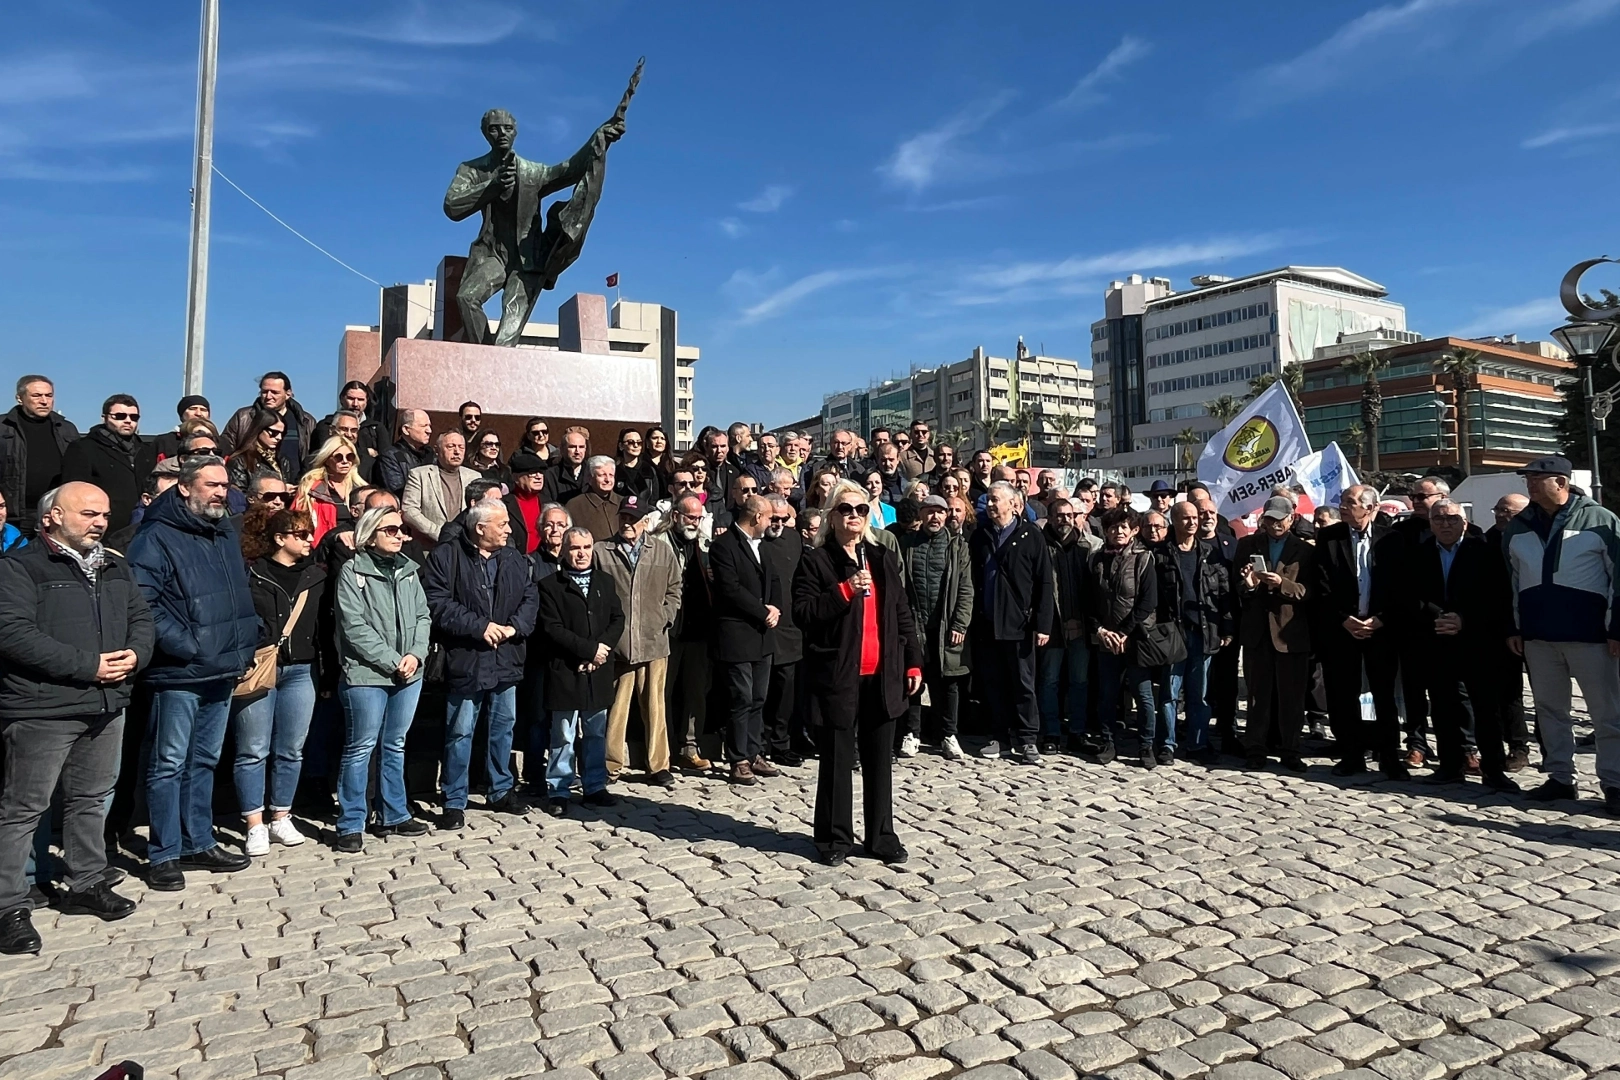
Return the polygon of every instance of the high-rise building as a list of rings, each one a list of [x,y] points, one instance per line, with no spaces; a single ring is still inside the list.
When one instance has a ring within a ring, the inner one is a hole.
[[[1145,484],[1161,478],[1171,482],[1189,477],[1206,440],[1222,424],[1209,415],[1207,404],[1224,395],[1244,399],[1252,380],[1313,357],[1318,347],[1338,343],[1342,335],[1379,331],[1396,342],[1418,341],[1421,336],[1407,332],[1404,307],[1389,300],[1383,286],[1339,267],[1289,266],[1240,278],[1211,275],[1193,276],[1190,290],[1176,293],[1168,278],[1134,276],[1110,283],[1104,295],[1105,316],[1092,324],[1092,364],[1096,387],[1097,468]]]
[[[1090,451],[1094,439],[1091,371],[1074,360],[1030,353],[1020,338],[1014,357],[994,357],[979,346],[965,359],[937,368],[915,368],[908,376],[825,396],[821,416],[822,436],[846,427],[864,438],[875,426],[904,427],[916,418],[928,422],[935,433],[935,441],[954,444],[959,449],[1015,441],[1023,437],[1022,421],[1029,421],[1033,464],[1079,463]]]

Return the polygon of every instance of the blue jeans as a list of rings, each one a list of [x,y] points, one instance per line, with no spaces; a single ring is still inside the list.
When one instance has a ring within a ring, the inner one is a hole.
[[[605,790],[607,786],[606,744],[607,713],[606,709],[587,716],[578,711],[551,711],[551,736],[547,768],[548,795],[552,799],[567,800],[576,777],[575,739],[578,739],[584,793],[588,795]]]
[[[1176,701],[1185,693],[1185,725],[1183,743],[1190,752],[1207,748],[1207,728],[1211,713],[1206,697],[1207,680],[1210,658],[1204,651],[1204,642],[1200,628],[1183,625],[1188,656],[1184,661],[1168,666],[1168,677],[1161,686],[1163,721],[1169,734],[1168,745],[1175,747],[1176,717]]]
[[[404,751],[406,736],[412,722],[422,688],[422,680],[388,687],[340,685],[346,720],[346,740],[340,764],[338,834],[361,833],[367,822],[367,791],[373,752],[381,747],[378,773],[379,819],[383,826],[397,825],[412,817],[405,790]]]
[[[302,767],[304,746],[317,698],[310,663],[279,665],[275,688],[236,711],[236,753],[233,776],[243,817],[265,811],[267,762],[269,766],[269,809],[276,812],[290,810]]]
[[[226,730],[235,680],[225,679],[182,689],[160,689],[154,695],[151,716],[153,739],[147,778],[147,797],[150,828],[148,859],[153,866],[214,848],[212,800],[215,768],[219,759]]]
[[[489,784],[486,798],[493,801],[506,795],[515,784],[510,766],[516,711],[517,687],[513,685],[506,688],[463,695],[448,694],[444,758],[441,782],[444,809],[465,810],[468,801],[470,760],[474,733],[481,708],[486,700],[489,705],[488,733],[486,761]]]
[[[1038,694],[1043,733],[1046,737],[1055,738],[1063,735],[1065,710],[1070,731],[1080,735],[1085,730],[1089,652],[1083,635],[1065,643],[1058,640],[1063,631],[1059,626],[1050,644],[1038,653]],[[1060,681],[1066,670],[1068,680],[1066,710],[1060,708]]]
[[[1098,650],[1098,675],[1101,683],[1099,700],[1098,717],[1107,738],[1117,741],[1126,733],[1119,717],[1122,684],[1127,687],[1137,703],[1138,737],[1144,749],[1154,745],[1157,715],[1154,705],[1152,669],[1127,662],[1126,658],[1104,650]],[[1173,729],[1163,745],[1174,746]]]

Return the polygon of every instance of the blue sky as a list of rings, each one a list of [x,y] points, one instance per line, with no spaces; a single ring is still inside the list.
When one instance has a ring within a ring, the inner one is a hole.
[[[962,357],[978,344],[1005,355],[1018,335],[1051,354],[1084,357],[1107,280],[1128,273],[1244,273],[1288,263],[1343,265],[1385,284],[1424,333],[1544,335],[1560,319],[1554,297],[1561,272],[1579,258],[1620,250],[1608,214],[1620,148],[1620,86],[1605,46],[1620,28],[1620,0],[1169,1],[1148,7],[1077,2],[969,3],[679,4],[395,0],[223,2],[216,164],[273,210],[358,269],[385,282],[428,279],[442,253],[465,253],[473,227],[444,219],[439,204],[456,162],[484,150],[477,117],[496,104],[516,113],[522,155],[561,161],[611,112],[637,55],[649,61],[584,254],[553,297],[593,290],[618,270],[625,297],[678,307],[683,340],[700,344],[699,421],[789,421],[817,410],[823,393]],[[144,400],[149,432],[170,425],[181,374],[198,5],[189,1],[11,0],[0,74],[0,383],[33,368],[56,374],[65,412],[90,424],[105,393],[127,389]],[[376,321],[376,289],[305,246],[216,181],[207,388],[218,412],[248,400],[258,371],[281,367],[315,408],[329,408],[341,326]]]

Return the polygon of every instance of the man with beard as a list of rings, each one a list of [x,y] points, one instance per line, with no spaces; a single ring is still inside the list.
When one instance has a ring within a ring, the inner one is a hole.
[[[923,647],[923,684],[939,722],[942,756],[958,761],[965,756],[957,737],[962,685],[969,673],[966,655],[966,638],[972,622],[974,593],[968,543],[948,527],[949,506],[943,497],[931,494],[921,502],[920,528],[900,537],[899,555],[908,598]],[[899,757],[913,757],[920,751],[922,726],[922,694],[913,695],[908,713],[900,722]]]
[[[114,394],[105,400],[102,410],[102,423],[93,428],[82,438],[70,444],[62,456],[62,478],[64,482],[84,482],[97,486],[107,495],[110,507],[109,529],[116,530],[126,527],[140,498],[142,484],[157,462],[154,446],[139,436],[140,408],[135,398],[126,394]]]
[[[693,493],[677,498],[668,517],[665,534],[680,561],[682,594],[680,609],[670,631],[671,652],[666,677],[666,711],[674,726],[674,737],[681,740],[679,763],[682,768],[700,772],[709,770],[711,763],[700,753],[699,738],[703,731],[710,680],[708,637],[710,629],[712,602],[707,563],[707,544],[701,538],[705,513],[702,501]]]
[[[159,891],[177,891],[185,887],[183,869],[228,873],[248,867],[250,859],[216,844],[213,832],[213,783],[236,683],[253,662],[262,629],[251,593],[237,532],[226,519],[229,479],[223,462],[216,458],[188,459],[177,485],[154,499],[130,547],[128,562],[153,617],[156,649],[143,681],[155,691],[151,714],[152,747],[146,787],[150,821],[148,884]]]
[[[994,467],[994,459],[988,450],[979,450],[973,454],[969,464],[970,481],[967,497],[972,504],[977,505],[982,497],[987,493],[992,480],[992,474]]]
[[[780,618],[771,633],[772,666],[764,713],[764,740],[767,757],[774,765],[795,767],[803,764],[804,757],[793,748],[807,741],[800,731],[801,722],[797,704],[796,674],[803,654],[802,635],[792,616],[793,580],[806,547],[794,529],[795,515],[792,506],[782,494],[768,495],[769,515],[760,546],[761,558],[770,571],[771,603],[780,610]]]

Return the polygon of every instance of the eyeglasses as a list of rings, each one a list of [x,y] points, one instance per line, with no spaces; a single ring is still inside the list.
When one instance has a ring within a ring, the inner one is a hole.
[[[482,441],[480,445],[486,448],[490,447],[499,448],[501,444],[499,438],[489,438]]]
[[[283,535],[291,536],[304,541],[312,541],[314,533],[310,530],[297,530]]]
[[[357,455],[344,452],[332,454],[328,460],[334,462],[355,462],[357,459]]]
[[[738,491],[742,494],[755,494],[758,490],[757,486],[748,486],[746,487],[739,487]]]
[[[869,514],[870,510],[869,504],[852,505],[845,503],[841,503],[833,508],[833,512],[841,515],[850,516],[865,516]]]
[[[108,418],[112,420],[119,421],[133,420],[137,422],[140,418],[140,412],[112,412],[107,414]]]
[[[218,451],[216,446],[194,446],[183,451],[180,455],[182,457],[194,457],[213,456],[217,455]]]
[[[261,434],[268,437],[273,440],[279,440],[283,438],[285,433],[285,429],[265,429]]]
[[[376,533],[390,537],[398,537],[402,531],[402,526],[398,525],[385,525],[377,527]]]
[[[549,434],[548,429],[544,428],[536,428],[531,430],[527,433],[529,437],[544,436]]]
[[[285,491],[269,491],[262,492],[257,496],[261,502],[268,502],[273,501],[284,502],[288,499],[289,492]]]
[[[770,516],[769,521],[773,524],[788,524],[792,519],[787,516]]]
[[[623,444],[627,447],[639,447],[643,445],[642,441],[638,439],[626,439]]]

